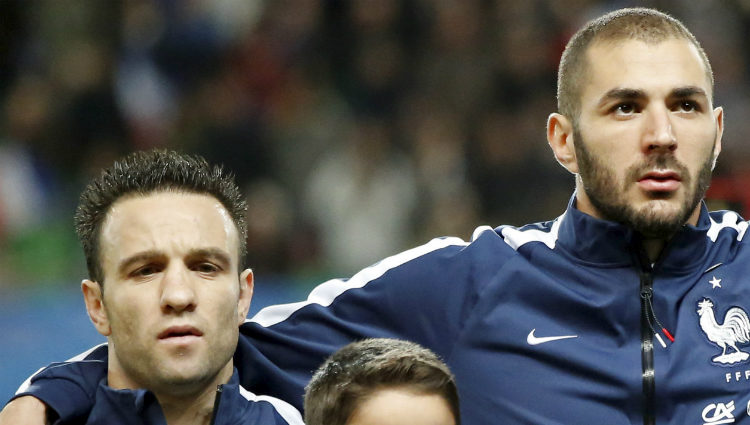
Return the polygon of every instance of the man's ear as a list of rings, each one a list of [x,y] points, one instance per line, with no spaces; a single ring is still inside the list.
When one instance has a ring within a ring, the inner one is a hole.
[[[99,333],[105,336],[109,336],[111,333],[111,329],[102,296],[102,292],[100,283],[86,279],[81,282],[81,287],[87,312],[92,322]]]
[[[714,116],[716,123],[717,128],[716,133],[716,138],[714,146],[713,156],[712,171],[715,166],[717,159],[721,151],[721,143],[723,134],[724,124],[724,116],[722,107],[716,107],[714,110]]]
[[[245,320],[248,314],[254,289],[254,277],[251,269],[247,268],[240,275],[240,291],[238,303],[238,325],[241,325]]]
[[[576,155],[575,154],[573,124],[567,117],[558,113],[553,113],[548,117],[547,128],[547,139],[557,161],[570,172],[576,174],[579,172]]]

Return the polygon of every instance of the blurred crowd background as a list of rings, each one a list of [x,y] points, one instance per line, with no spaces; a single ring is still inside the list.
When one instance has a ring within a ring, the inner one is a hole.
[[[573,178],[555,162],[545,138],[546,117],[555,110],[556,66],[567,39],[585,21],[617,7],[640,5],[660,8],[683,20],[704,45],[716,75],[716,103],[725,106],[725,141],[711,194],[721,204],[746,212],[750,203],[750,145],[744,141],[750,127],[750,0],[665,0],[659,1],[529,0],[0,0],[0,278],[1,338],[19,340],[0,349],[0,367],[8,371],[24,345],[41,341],[40,349],[49,354],[53,344],[39,334],[52,313],[58,322],[69,314],[60,306],[67,302],[88,331],[78,288],[86,269],[71,223],[78,195],[88,180],[118,157],[134,150],[160,147],[200,154],[231,169],[248,195],[248,263],[257,273],[259,289],[298,294],[326,278],[346,275],[381,258],[442,234],[469,238],[476,225],[518,224],[555,218],[564,210],[573,188]],[[70,339],[79,332],[68,325],[60,331]]]
[[[587,19],[629,2],[610,1],[360,0],[140,0],[109,1],[0,0],[0,264],[0,286],[71,285],[84,275],[80,250],[72,232],[71,219],[78,195],[87,181],[116,158],[133,150],[160,147],[198,153],[231,169],[248,195],[250,224],[248,264],[258,272],[304,282],[333,274],[348,274],[380,258],[438,235],[468,236],[477,224],[523,223],[553,218],[560,214],[572,190],[572,178],[556,164],[545,141],[544,120],[555,108],[555,73],[560,53],[571,33]],[[681,17],[703,43],[716,70],[717,102],[726,106],[727,131],[718,174],[732,174],[745,168],[750,151],[746,142],[750,76],[750,1],[702,1],[674,0],[645,2]]]

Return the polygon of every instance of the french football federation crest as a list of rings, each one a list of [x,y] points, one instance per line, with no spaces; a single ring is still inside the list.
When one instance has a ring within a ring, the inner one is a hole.
[[[710,341],[722,348],[722,354],[713,358],[712,361],[716,363],[727,364],[732,364],[747,360],[750,356],[747,352],[742,351],[736,346],[739,344],[746,344],[750,342],[750,321],[746,312],[742,309],[738,307],[732,307],[726,313],[722,324],[718,323],[715,318],[712,301],[705,297],[698,305],[697,313],[700,316],[699,323],[702,330]],[[727,354],[727,347],[731,347],[734,351]]]

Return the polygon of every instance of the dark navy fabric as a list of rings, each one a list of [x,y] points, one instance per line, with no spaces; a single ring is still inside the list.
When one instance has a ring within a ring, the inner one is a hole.
[[[94,406],[85,425],[166,425],[166,420],[159,404],[154,394],[146,390],[119,390],[113,389],[106,385],[106,379],[101,379],[96,394]],[[221,385],[217,392],[218,402],[218,410],[214,415],[212,425],[268,424],[273,425],[288,425],[271,402],[256,400],[250,394],[249,399],[241,393],[238,376],[236,372],[227,384]],[[301,421],[292,424],[300,425]]]
[[[345,280],[332,280],[315,288],[306,302],[265,308],[241,327],[241,336],[235,359],[243,386],[255,392],[276,396],[301,408],[304,387],[314,370],[328,355],[348,342],[367,337],[398,337],[412,340],[432,349],[446,361],[458,378],[463,424],[643,424],[643,378],[641,354],[641,293],[636,251],[638,236],[624,226],[593,218],[575,209],[573,200],[558,220],[519,227],[478,228],[470,244],[455,238],[443,238],[386,259]],[[686,226],[675,236],[653,268],[653,312],[676,340],[664,348],[654,339],[656,424],[750,424],[750,320],[750,254],[745,233],[748,224],[735,213],[726,211],[709,213],[702,204],[698,226]],[[43,372],[35,377],[27,391],[57,407],[64,396],[51,394],[70,384],[69,378],[48,379]],[[69,365],[90,376],[97,374],[90,365]],[[87,411],[86,397],[77,397],[80,407],[63,409]],[[89,360],[107,354],[100,351],[88,355]],[[88,380],[72,378],[84,389]]]
[[[54,425],[80,424],[91,425],[166,425],[167,423],[160,406],[154,394],[146,390],[117,390],[106,385],[106,373],[102,375],[102,362],[77,362],[68,364],[52,373],[43,372],[44,378],[39,380],[35,385],[45,382],[52,382],[56,385],[62,382],[69,384],[82,373],[87,377],[100,376],[100,380],[94,389],[94,393],[85,394],[79,390],[66,394],[62,392],[57,393],[59,402],[53,405],[77,404],[86,407],[77,413],[68,408],[58,410],[61,417]],[[300,414],[290,405],[280,400],[269,397],[259,397],[249,392],[240,386],[238,373],[236,369],[230,381],[217,389],[218,409],[214,414],[211,425],[244,425],[248,424],[267,425],[303,425]],[[106,347],[102,347],[97,351],[90,356],[106,355]],[[69,374],[74,377],[71,381],[65,376]],[[91,389],[84,387],[84,392]],[[30,392],[35,393],[33,386]],[[40,386],[46,389],[45,385]]]

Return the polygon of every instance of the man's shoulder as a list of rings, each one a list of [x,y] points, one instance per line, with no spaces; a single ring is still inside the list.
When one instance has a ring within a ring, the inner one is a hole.
[[[711,240],[715,241],[721,236],[727,236],[740,241],[745,240],[745,236],[748,226],[748,221],[744,219],[741,215],[734,211],[728,210],[717,210],[708,213],[709,225],[707,235]]]
[[[515,250],[524,245],[531,243],[540,243],[550,248],[554,248],[558,239],[560,227],[565,214],[553,220],[526,224],[521,226],[509,225],[501,225],[493,229],[485,228],[486,229],[478,228],[474,234],[474,239],[481,235],[488,235],[487,230],[491,230],[501,238],[505,244]]]
[[[241,423],[257,423],[287,425],[303,425],[303,421],[300,412],[290,404],[280,399],[271,396],[257,395],[247,390],[243,386],[238,386],[237,391],[239,395],[238,402],[245,403],[247,408],[242,410],[244,413],[240,419]]]
[[[400,276],[409,281],[412,286],[419,283],[431,284],[437,281],[437,276],[444,275],[460,276],[464,272],[469,272],[474,275],[479,271],[484,270],[493,273],[510,259],[518,255],[516,242],[519,234],[529,240],[544,240],[549,231],[542,223],[515,227],[507,225],[497,227],[481,226],[476,228],[468,239],[457,237],[438,237],[422,245],[387,258],[366,269],[363,275],[384,276],[386,281],[397,280]],[[417,275],[421,279],[414,279]]]
[[[519,225],[509,224],[504,224],[494,227],[487,225],[482,225],[475,228],[468,240],[464,240],[459,237],[442,237],[436,238],[424,245],[413,249],[416,250],[433,247],[428,251],[440,251],[433,248],[440,246],[440,248],[448,247],[455,248],[465,248],[469,247],[480,250],[485,249],[495,250],[509,247],[513,250],[528,242],[540,242],[553,248],[558,235],[559,227],[564,215],[552,220]]]

